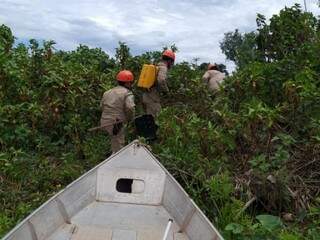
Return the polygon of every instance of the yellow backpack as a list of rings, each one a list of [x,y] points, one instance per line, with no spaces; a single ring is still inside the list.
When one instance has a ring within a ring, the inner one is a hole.
[[[141,71],[137,86],[142,88],[149,89],[154,85],[156,80],[158,71],[158,67],[154,65],[150,64],[144,64]]]

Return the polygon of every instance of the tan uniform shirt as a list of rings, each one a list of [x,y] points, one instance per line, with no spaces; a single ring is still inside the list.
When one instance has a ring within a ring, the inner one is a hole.
[[[100,104],[102,109],[101,122],[101,126],[115,123],[117,121],[127,122],[134,117],[135,109],[134,97],[131,91],[126,88],[122,86],[118,86],[104,93]]]
[[[168,68],[166,63],[165,62],[161,62],[157,65],[158,69],[157,80],[155,86],[157,88],[158,92],[168,92],[169,90],[167,84],[167,74]]]
[[[220,85],[223,81],[225,77],[225,74],[219,71],[215,70],[210,70],[206,71],[202,78],[205,84],[208,84],[209,89],[213,91],[219,90]]]

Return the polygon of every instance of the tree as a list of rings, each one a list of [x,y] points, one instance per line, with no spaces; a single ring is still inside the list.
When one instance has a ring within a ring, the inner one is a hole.
[[[223,53],[226,55],[227,59],[232,61],[237,62],[238,57],[237,54],[239,48],[242,44],[243,42],[243,38],[241,32],[240,34],[237,28],[234,32],[228,32],[224,34],[224,38],[222,42],[220,42],[220,47]]]
[[[192,65],[194,69],[198,68],[198,63],[200,59],[199,57],[196,57],[192,59]]]
[[[1,25],[0,28],[0,52],[8,53],[12,47],[14,42],[14,36],[12,34],[11,29],[4,25]]]
[[[265,17],[258,13],[257,19],[258,31],[256,39],[256,44],[261,57],[268,61],[280,60],[287,56],[292,54],[295,55],[298,49],[305,44],[313,41],[316,37],[315,33],[318,27],[318,21],[311,13],[303,12],[300,6],[297,4],[292,7],[281,10],[279,15],[274,15],[270,20],[270,24],[267,23]]]
[[[121,69],[125,69],[127,66],[127,62],[128,60],[131,56],[130,49],[126,44],[125,42],[119,42],[119,46],[116,49],[116,53],[115,55],[117,63],[119,63]]]
[[[256,48],[257,48],[255,40],[256,38],[256,33],[253,32],[242,34],[237,29],[233,32],[229,32],[225,34],[223,41],[220,43],[220,47],[223,53],[226,55],[227,59],[233,61],[238,67],[242,67],[256,60],[257,60],[257,55]]]

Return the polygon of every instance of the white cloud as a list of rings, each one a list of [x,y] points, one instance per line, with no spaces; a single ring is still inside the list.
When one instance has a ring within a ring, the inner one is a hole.
[[[64,49],[73,49],[80,43],[95,47],[102,47],[107,53],[113,53],[118,41],[126,41],[135,53],[148,50],[159,50],[164,45],[176,44],[180,50],[177,59],[189,61],[196,57],[200,57],[200,61],[222,62],[232,67],[231,63],[226,61],[219,47],[219,43],[222,39],[225,32],[232,31],[237,27],[241,31],[248,31],[255,30],[255,19],[258,12],[270,17],[285,6],[290,6],[297,2],[303,5],[303,0],[296,1],[292,0],[228,0],[223,1],[217,0],[192,0],[188,1],[178,0],[77,0],[58,0],[54,1],[44,0],[1,0],[0,9],[0,20],[11,27],[16,37],[23,39],[53,39],[58,43],[57,47]],[[317,14],[320,13],[316,0],[308,0],[308,9]]]

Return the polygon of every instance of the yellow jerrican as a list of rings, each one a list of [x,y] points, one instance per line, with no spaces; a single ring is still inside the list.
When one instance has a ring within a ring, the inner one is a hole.
[[[138,82],[138,87],[149,89],[153,86],[156,80],[158,69],[159,68],[154,65],[150,64],[144,64],[142,68]]]

